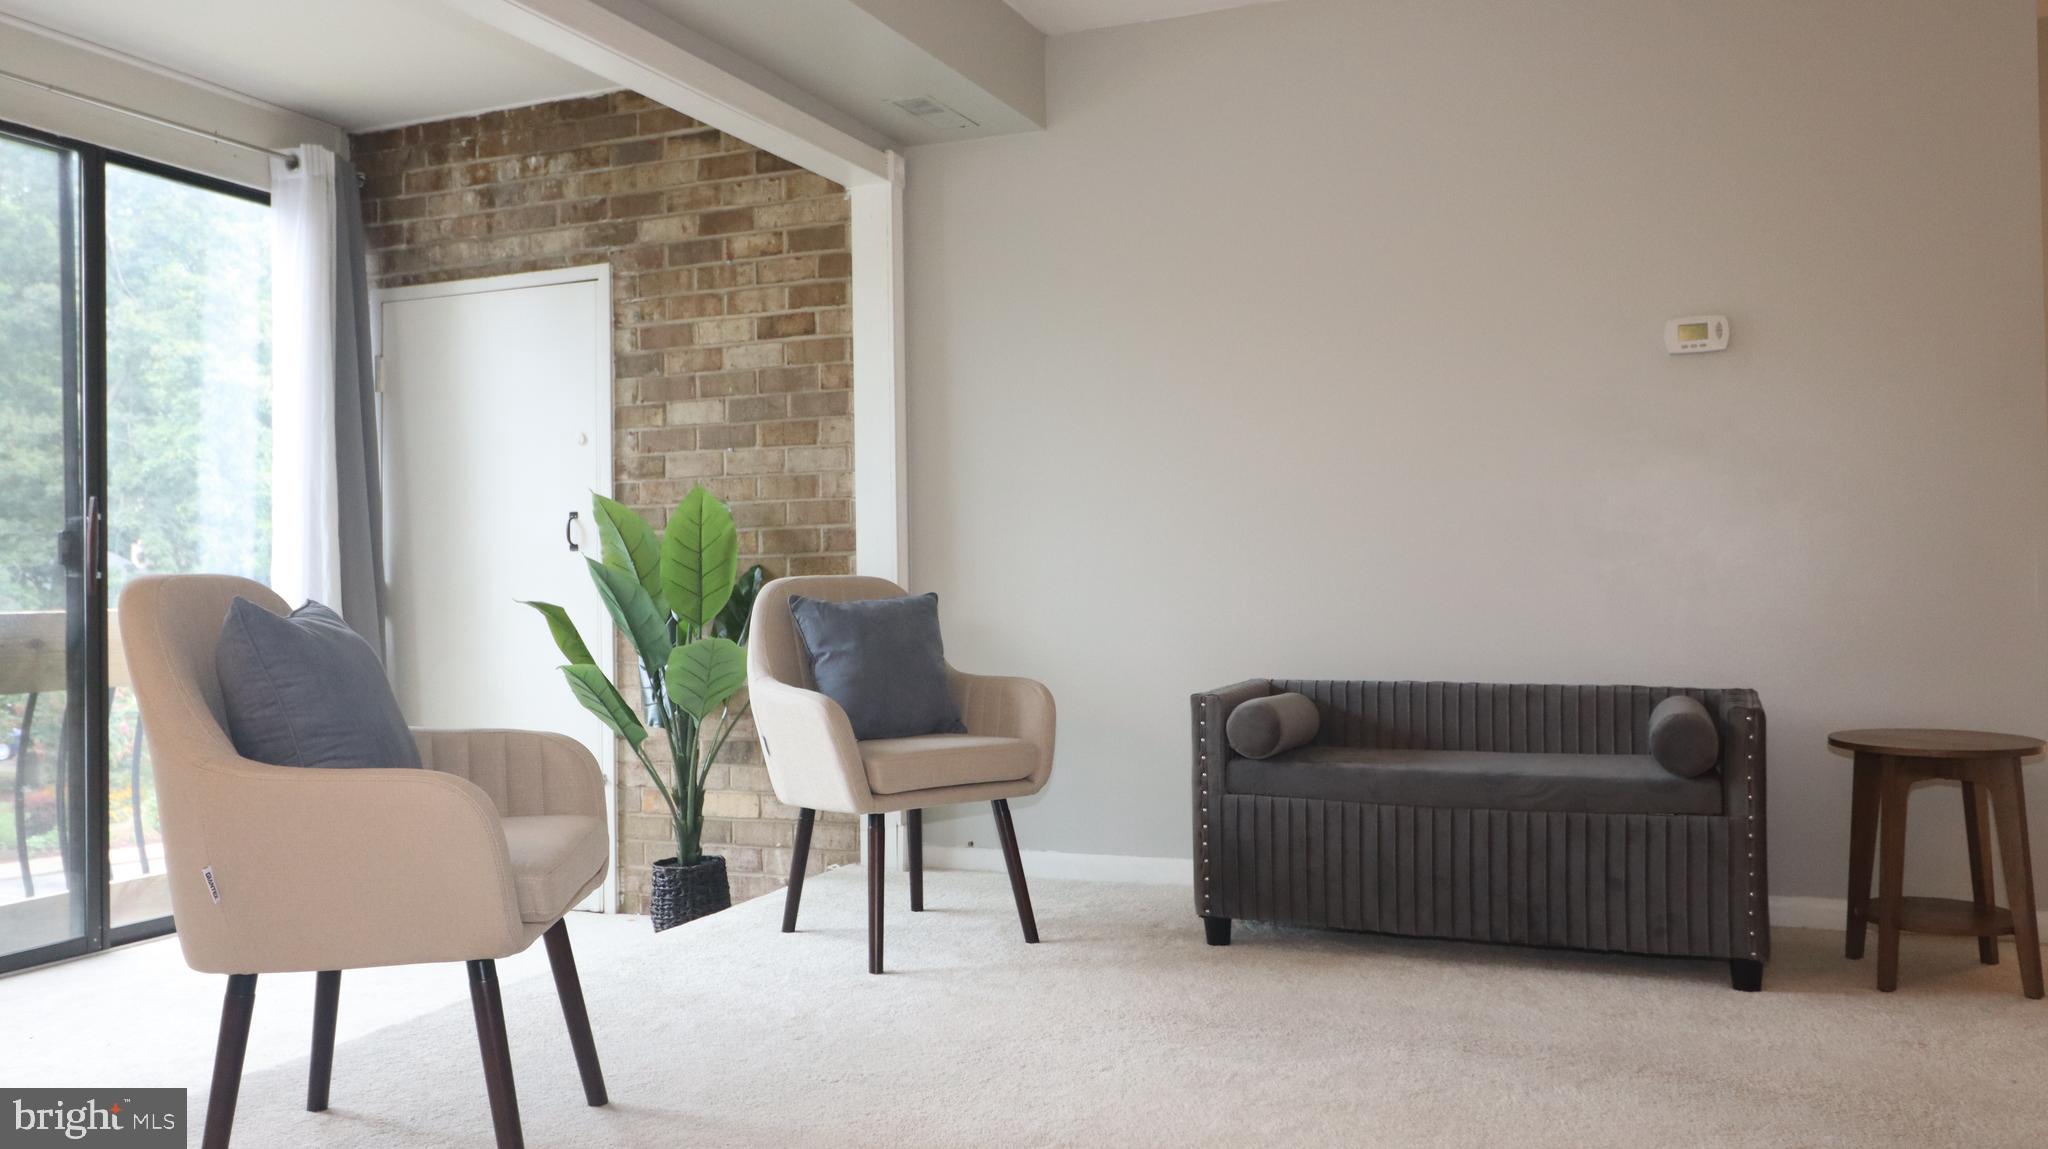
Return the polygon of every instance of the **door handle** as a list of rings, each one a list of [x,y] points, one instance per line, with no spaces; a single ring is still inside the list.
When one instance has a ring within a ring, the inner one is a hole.
[[[88,584],[94,580],[102,565],[100,550],[99,500],[97,495],[87,497],[83,525],[83,550],[82,561],[83,573]]]
[[[578,511],[570,511],[565,524],[565,540],[570,551],[574,552],[579,551],[580,547],[576,539],[576,527],[579,515]]]

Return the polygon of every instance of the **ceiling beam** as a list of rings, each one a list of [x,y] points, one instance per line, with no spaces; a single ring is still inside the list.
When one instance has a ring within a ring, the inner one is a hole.
[[[847,187],[890,181],[889,141],[773,73],[634,0],[446,0],[450,4],[489,25]]]

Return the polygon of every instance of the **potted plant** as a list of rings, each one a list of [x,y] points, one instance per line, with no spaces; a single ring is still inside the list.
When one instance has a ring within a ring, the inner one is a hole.
[[[766,576],[758,565],[737,578],[737,534],[727,506],[699,485],[678,504],[659,537],[634,511],[602,495],[593,495],[593,514],[600,536],[602,561],[585,559],[598,593],[616,625],[635,647],[644,686],[644,722],[591,654],[565,611],[555,603],[529,602],[543,617],[568,664],[560,668],[575,698],[632,749],[670,812],[676,855],[653,863],[650,912],[656,932],[731,906],[724,858],[701,850],[706,776],[748,706],[740,696],[746,683],[745,627],[752,600]],[[665,777],[644,748],[652,726],[666,734],[670,772]]]

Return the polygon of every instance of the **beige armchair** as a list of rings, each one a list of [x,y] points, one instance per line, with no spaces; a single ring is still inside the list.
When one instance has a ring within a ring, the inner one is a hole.
[[[866,815],[868,840],[869,972],[883,972],[884,814],[904,811],[912,912],[923,910],[921,810],[929,806],[989,801],[992,805],[1025,940],[1036,944],[1038,936],[1007,799],[1038,793],[1048,780],[1053,761],[1055,712],[1052,695],[1041,683],[1023,678],[970,675],[948,668],[953,697],[960,707],[967,733],[856,741],[846,715],[836,702],[813,689],[808,658],[788,608],[791,595],[838,602],[902,596],[907,592],[890,581],[869,577],[817,576],[777,579],[762,587],[750,619],[749,685],[753,714],[770,778],[779,800],[800,810],[782,930],[795,930],[815,811]]]
[[[230,1137],[257,974],[317,971],[308,1110],[326,1109],[342,969],[455,960],[466,961],[497,1142],[501,1149],[523,1145],[495,963],[544,936],[589,1105],[607,1101],[563,916],[604,879],[609,853],[601,772],[585,747],[562,735],[512,731],[415,731],[425,769],[309,769],[262,764],[239,757],[227,732],[213,654],[229,604],[238,596],[281,614],[286,604],[263,585],[227,576],[175,575],[138,578],[120,596],[123,641],[154,760],[173,912],[185,959],[194,970],[229,975],[203,1145],[223,1149]]]

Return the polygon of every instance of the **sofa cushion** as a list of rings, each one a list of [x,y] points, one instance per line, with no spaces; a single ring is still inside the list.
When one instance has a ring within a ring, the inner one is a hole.
[[[1226,764],[1227,793],[1408,806],[1562,812],[1674,815],[1717,815],[1722,812],[1721,783],[1715,777],[1685,778],[1672,774],[1647,755],[1596,755],[1366,749],[1319,746],[1296,749],[1264,760],[1234,757]]]
[[[283,617],[239,596],[230,605],[214,655],[230,736],[240,756],[268,764],[309,767],[421,767],[418,747],[397,702],[377,653],[331,609],[313,601]]]
[[[1713,769],[1719,757],[1719,733],[1713,718],[1701,702],[1686,695],[1673,695],[1660,702],[1649,714],[1648,739],[1651,755],[1661,767],[1673,774],[1689,778],[1701,775]]]
[[[1226,722],[1226,738],[1234,752],[1252,758],[1266,758],[1286,750],[1305,745],[1313,740],[1319,728],[1319,715],[1313,701],[1300,693],[1284,693],[1249,699],[1232,709]]]
[[[609,848],[603,819],[586,815],[509,816],[501,819],[513,873],[517,904],[523,922],[551,923],[562,916],[595,880],[601,881],[609,860]]]
[[[939,624],[936,593],[895,598],[834,602],[792,595],[788,599],[791,618],[811,662],[812,677],[817,690],[837,702],[845,712],[856,739],[887,739],[966,731],[951,693]]]
[[[875,739],[858,743],[871,789],[878,794],[896,794],[953,786],[1014,781],[1028,777],[1039,761],[1036,745],[1022,739],[958,734],[942,734],[908,738]]]

